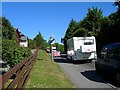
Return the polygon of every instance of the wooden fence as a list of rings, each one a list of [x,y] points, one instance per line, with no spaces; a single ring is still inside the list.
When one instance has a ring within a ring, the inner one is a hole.
[[[27,83],[28,78],[29,79],[31,68],[32,70],[32,67],[34,64],[37,57],[38,50],[36,50],[35,53],[30,56],[24,60],[20,63],[16,65],[12,68],[6,73],[1,76],[0,77],[0,90],[2,89],[6,89],[5,90],[12,88],[10,89],[16,88],[14,89],[24,88]]]

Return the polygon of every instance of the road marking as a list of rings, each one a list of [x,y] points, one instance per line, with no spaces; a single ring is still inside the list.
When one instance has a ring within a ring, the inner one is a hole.
[[[113,85],[108,83],[108,85],[117,90],[120,90],[118,88]]]

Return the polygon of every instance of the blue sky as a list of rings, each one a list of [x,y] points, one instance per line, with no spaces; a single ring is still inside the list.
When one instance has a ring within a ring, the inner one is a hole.
[[[77,2],[3,2],[2,5],[2,15],[6,17],[11,23],[14,27],[19,29],[21,32],[27,36],[32,39],[39,33],[37,32],[41,32],[41,33],[44,38],[44,39],[48,41],[49,37],[53,35],[56,40],[56,42],[60,43],[62,37],[64,37],[66,31],[71,20],[72,19],[79,21],[83,19],[86,15],[88,11],[88,8],[92,8],[92,6],[97,7],[103,11],[103,15],[106,16],[110,15],[110,14],[115,12],[117,11],[117,7],[114,7],[113,4],[114,2]]]

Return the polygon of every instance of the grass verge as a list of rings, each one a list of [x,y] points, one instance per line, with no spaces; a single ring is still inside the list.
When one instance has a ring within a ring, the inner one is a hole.
[[[34,66],[31,72],[30,79],[29,79],[27,84],[26,87],[27,88],[75,88],[75,87],[69,79],[64,73],[57,63],[55,62],[51,62],[50,59],[50,55],[49,55],[44,51],[40,50],[39,52],[37,61],[36,61]]]

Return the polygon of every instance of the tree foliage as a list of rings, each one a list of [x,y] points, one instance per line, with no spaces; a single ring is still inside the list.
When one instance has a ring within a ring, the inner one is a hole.
[[[0,38],[2,38],[2,18],[0,16]]]
[[[58,46],[58,51],[64,52],[64,45],[60,44]]]
[[[2,60],[6,62],[7,62],[7,63],[11,68],[15,66],[15,65],[19,63],[27,57],[31,55],[31,52],[29,48],[20,47],[17,43],[16,45],[16,42],[12,40],[2,40],[2,46],[3,44],[2,49]]]
[[[113,43],[120,42],[120,28],[119,30],[120,22],[120,12],[118,11],[116,12],[111,14],[107,17],[103,19],[105,20],[102,22],[101,31],[101,36],[100,34],[101,38],[99,39],[103,40],[101,42],[101,47],[102,47],[108,44]]]
[[[82,21],[78,22],[74,22],[74,20],[72,19],[69,25],[67,30],[66,31],[64,38],[64,47],[66,52],[67,50],[67,40],[70,38],[74,37],[89,36],[94,36],[96,37],[97,47],[98,55],[100,51],[105,45],[112,43],[120,42],[120,32],[119,28],[120,24],[120,9],[118,9],[118,11],[109,15],[108,17],[103,17],[102,12],[102,10],[97,8],[98,7],[94,8],[94,6],[91,10],[89,7],[88,12],[86,16]],[[113,3],[120,8],[119,5],[120,7],[120,1],[118,2]],[[72,29],[71,27],[71,23],[73,27]]]
[[[77,22],[76,21],[72,19],[69,25],[65,35],[65,38],[68,39],[72,37],[72,33],[74,32],[77,25]]]
[[[37,48],[44,49],[48,46],[48,42],[47,44],[46,39],[45,41],[41,34],[40,31],[33,40],[34,41]]]
[[[53,46],[57,48],[55,49],[58,51],[64,52],[64,45],[58,43],[54,43]]]
[[[7,63],[11,68],[15,66],[15,65],[19,63],[31,54],[31,52],[29,48],[22,47],[18,46],[20,45],[16,43],[16,39],[17,40],[15,32],[16,32],[15,29],[11,24],[9,20],[4,17],[1,18],[2,22],[2,60],[7,62]],[[1,46],[1,42],[0,44]]]
[[[101,8],[99,11],[97,7],[95,9],[94,6],[91,10],[89,7],[88,12],[86,16],[82,21],[78,22],[77,22],[72,19],[65,34],[64,39],[64,43],[65,51],[67,51],[67,40],[73,37],[77,37],[90,36],[94,36],[92,35],[97,36],[100,32],[100,30],[103,18],[102,12]]]
[[[73,33],[74,33],[78,24],[75,20],[72,19],[70,22],[70,23],[64,37],[64,38],[65,52],[67,49],[67,40],[71,38]]]
[[[2,37],[3,39],[16,40],[15,31],[14,27],[13,27],[9,21],[9,20],[4,17],[2,17]]]
[[[118,6],[118,10],[120,10],[120,0],[115,0],[117,1],[113,4],[116,6]]]
[[[32,49],[35,49],[36,48],[36,44],[35,44],[34,40],[30,39],[28,39],[28,47]]]
[[[82,22],[81,20],[81,27],[87,30],[88,31],[88,35],[86,36],[96,35],[98,31],[99,33],[101,25],[103,19],[102,10],[100,9],[99,11],[97,7],[95,9],[93,6],[91,10],[89,7],[87,15],[83,20]]]

